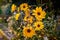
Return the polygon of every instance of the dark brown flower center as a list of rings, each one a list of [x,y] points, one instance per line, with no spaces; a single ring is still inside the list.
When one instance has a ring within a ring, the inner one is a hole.
[[[25,6],[22,7],[25,8]]]
[[[39,23],[37,26],[40,27]]]
[[[30,33],[31,31],[32,30],[28,29],[27,32]]]
[[[40,12],[36,13],[39,15],[40,15]]]
[[[28,15],[27,20],[29,17]]]

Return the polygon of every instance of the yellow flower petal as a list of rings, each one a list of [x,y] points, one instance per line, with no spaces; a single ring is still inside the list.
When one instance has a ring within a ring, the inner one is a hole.
[[[11,8],[11,12],[14,12],[16,9],[16,5],[14,4],[12,4]]]
[[[31,16],[25,16],[23,20],[29,22],[27,23],[32,23],[33,21],[33,17]]]
[[[15,19],[18,20],[20,15],[20,13],[18,13],[15,15]]]

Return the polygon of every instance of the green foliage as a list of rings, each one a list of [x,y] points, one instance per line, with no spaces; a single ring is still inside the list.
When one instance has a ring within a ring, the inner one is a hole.
[[[0,14],[2,14],[2,11],[0,7]]]

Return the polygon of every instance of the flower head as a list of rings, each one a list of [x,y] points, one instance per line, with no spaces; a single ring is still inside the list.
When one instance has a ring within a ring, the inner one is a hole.
[[[24,19],[24,21],[28,21],[26,22],[31,23],[33,22],[33,17],[31,16],[25,16]]]
[[[24,11],[27,9],[28,9],[28,4],[26,3],[24,3],[20,5],[20,9]]]
[[[25,12],[25,16],[30,16],[30,9],[26,9]]]
[[[34,33],[35,35],[35,30],[31,27],[24,27],[23,31],[23,35],[26,37],[30,37],[29,38],[33,37]]]
[[[18,14],[15,14],[15,20],[18,20],[20,15],[20,13],[16,13]]]
[[[12,4],[11,8],[11,12],[14,12],[16,9],[16,5],[14,4]]]
[[[41,7],[36,7],[36,10],[33,10],[33,14],[31,14],[35,16],[37,20],[41,20],[44,19],[46,14],[45,11],[43,11]]]
[[[43,22],[39,21],[38,21],[34,23],[35,30],[40,30],[44,28],[44,26]]]

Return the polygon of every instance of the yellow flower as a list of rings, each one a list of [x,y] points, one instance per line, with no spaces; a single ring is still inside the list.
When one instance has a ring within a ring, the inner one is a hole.
[[[44,28],[44,26],[43,22],[39,21],[38,21],[34,23],[35,30],[40,30]]]
[[[25,16],[30,16],[30,9],[26,9],[25,12]]]
[[[20,5],[20,9],[24,11],[27,9],[28,9],[28,4],[26,3],[24,3]]]
[[[17,13],[15,16],[15,20],[18,20],[20,15],[20,13]]]
[[[31,26],[29,27],[24,27],[23,32],[23,37],[24,35],[27,39],[27,37],[32,38],[35,33],[35,31]]]
[[[46,14],[44,10],[43,11],[41,7],[36,7],[36,10],[33,10],[33,14],[31,14],[35,16],[37,20],[41,20],[45,18]]]
[[[14,4],[12,4],[11,8],[11,12],[14,12],[16,9],[16,5]]]
[[[25,16],[23,20],[29,22],[27,23],[32,23],[33,21],[33,17],[31,16]]]

